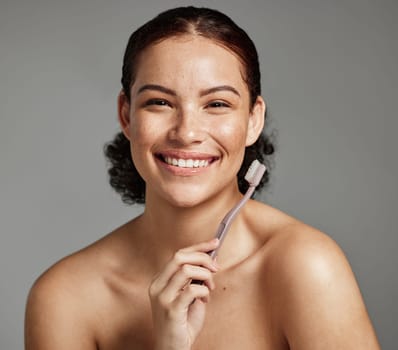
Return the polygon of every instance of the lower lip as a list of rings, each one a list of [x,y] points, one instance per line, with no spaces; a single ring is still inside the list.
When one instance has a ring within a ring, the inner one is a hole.
[[[158,164],[163,168],[170,172],[174,175],[179,176],[192,176],[201,174],[207,171],[215,161],[214,161],[207,166],[205,167],[192,167],[194,168],[182,167],[174,166],[164,162],[161,160],[157,158],[155,158]]]

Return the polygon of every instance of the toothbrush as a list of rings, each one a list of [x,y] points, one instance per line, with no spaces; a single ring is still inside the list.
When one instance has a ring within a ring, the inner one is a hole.
[[[245,180],[249,183],[249,187],[242,199],[227,213],[219,225],[215,238],[218,238],[220,242],[216,249],[208,253],[213,259],[216,257],[223,241],[231,225],[233,220],[247,201],[250,199],[256,188],[260,182],[264,174],[266,169],[265,165],[264,165],[257,160],[254,160],[251,164],[248,170],[245,175]]]
[[[231,225],[233,220],[244,205],[251,197],[255,189],[260,182],[264,174],[266,169],[265,165],[264,165],[257,160],[254,160],[251,164],[248,170],[245,175],[245,180],[249,183],[249,187],[242,199],[227,213],[219,225],[216,233],[215,238],[219,239],[220,243],[216,249],[208,252],[209,256],[213,259],[215,259],[217,255],[223,241]],[[203,281],[197,280],[192,280],[191,283],[196,284],[203,284]]]

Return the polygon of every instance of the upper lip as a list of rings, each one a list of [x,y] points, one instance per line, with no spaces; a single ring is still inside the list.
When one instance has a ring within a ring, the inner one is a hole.
[[[182,159],[186,160],[190,159],[195,160],[205,160],[212,161],[216,160],[220,157],[218,156],[207,153],[189,151],[175,150],[166,150],[168,151],[164,151],[158,152],[157,151],[156,156],[163,158],[163,159],[167,157],[178,159]]]

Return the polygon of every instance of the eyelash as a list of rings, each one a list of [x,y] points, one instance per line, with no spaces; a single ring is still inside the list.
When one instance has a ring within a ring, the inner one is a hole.
[[[170,106],[170,103],[168,101],[161,99],[151,99],[145,102],[145,106]]]
[[[231,106],[227,103],[222,101],[215,101],[210,103],[209,102],[208,107],[213,108],[227,108]]]
[[[146,101],[144,105],[148,107],[152,106],[159,107],[170,107],[171,105],[167,100],[156,98]],[[229,108],[230,106],[229,104],[223,101],[213,101],[209,103],[208,103],[206,107],[207,108],[221,109],[222,108]]]

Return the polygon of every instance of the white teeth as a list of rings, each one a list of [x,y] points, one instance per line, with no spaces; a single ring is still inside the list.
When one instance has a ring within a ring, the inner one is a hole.
[[[210,164],[208,160],[204,160],[182,159],[178,159],[169,157],[165,157],[164,159],[167,164],[180,167],[187,168],[191,168],[206,167]]]

